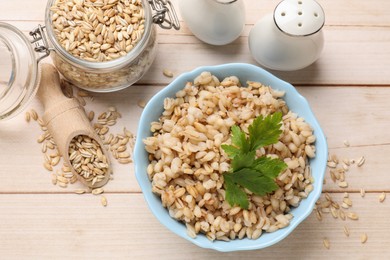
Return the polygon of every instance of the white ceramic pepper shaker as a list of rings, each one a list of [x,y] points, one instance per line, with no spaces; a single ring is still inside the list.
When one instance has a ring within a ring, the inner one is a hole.
[[[179,0],[179,8],[183,19],[194,35],[201,40],[209,44],[216,45],[224,45],[230,43],[239,37],[245,25],[245,8],[243,0]]]
[[[315,0],[284,0],[278,4],[273,13],[266,16],[256,23],[252,29],[249,36],[249,48],[255,60],[262,65],[271,69],[278,70],[289,71],[301,69],[310,65],[318,59],[323,48],[324,40],[322,29],[325,19],[325,15],[321,6]]]

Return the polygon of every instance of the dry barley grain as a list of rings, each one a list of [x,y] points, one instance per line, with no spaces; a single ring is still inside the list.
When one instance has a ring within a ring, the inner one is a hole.
[[[132,162],[132,159],[128,158],[120,158],[119,157],[118,162],[122,164],[127,164]]]
[[[54,157],[51,161],[51,165],[54,166],[58,165],[59,162],[61,158],[60,156],[58,156]]]
[[[172,78],[174,76],[172,71],[168,69],[163,69],[163,75],[167,77]]]
[[[43,142],[41,151],[43,152],[41,153],[46,153],[47,151],[47,142]]]
[[[360,236],[360,240],[362,244],[366,243],[366,242],[368,238],[367,234],[365,233],[364,233]]]
[[[316,216],[319,221],[322,221],[322,213],[318,210],[316,210]]]
[[[108,202],[106,197],[105,196],[101,196],[101,203],[105,208],[108,204]]]
[[[69,180],[66,178],[62,176],[58,175],[57,175],[56,179],[57,177],[57,182],[61,182],[67,184],[69,183]]]
[[[337,164],[333,161],[329,161],[328,163],[327,161],[327,166],[330,168],[336,168],[337,166]]]
[[[386,198],[386,194],[387,193],[383,192],[379,195],[379,202],[382,203],[383,203]]]
[[[25,120],[26,122],[30,122],[31,118],[31,116],[29,112],[26,112],[25,115]]]
[[[338,183],[338,186],[341,188],[347,188],[348,187],[348,183],[346,181],[342,181]]]
[[[94,111],[90,111],[88,114],[88,118],[90,122],[91,121],[92,122],[94,118],[95,114]]]
[[[344,233],[348,238],[350,236],[350,232],[348,227],[346,226],[344,226],[343,231],[344,229]]]
[[[91,191],[93,195],[98,195],[104,192],[104,189],[102,188],[98,188],[94,189]]]
[[[38,116],[37,112],[33,109],[31,109],[30,112],[31,118],[35,121],[37,121],[39,117]]]
[[[46,139],[45,134],[42,134],[38,137],[37,142],[40,143],[41,143]]]
[[[68,186],[68,184],[66,183],[61,182],[57,182],[57,185],[62,188],[67,188]]]
[[[360,167],[365,163],[365,157],[363,156],[361,157],[360,157],[358,161],[357,166]]]
[[[46,126],[44,121],[40,118],[38,118],[37,121],[38,123],[41,127]]]
[[[144,108],[146,105],[146,101],[144,100],[138,100],[137,104],[140,108]]]
[[[83,97],[90,97],[89,93],[83,90],[79,90],[77,94],[78,96]]]
[[[127,152],[122,152],[118,153],[118,157],[121,158],[129,158],[130,156],[131,155]],[[118,149],[116,150],[118,151]]]
[[[43,162],[45,163],[43,164],[45,169],[47,169],[49,171],[53,171],[53,167],[52,166],[49,162],[45,161],[47,162]]]
[[[326,238],[323,239],[323,244],[326,249],[330,249],[330,244],[328,239]]]
[[[338,218],[338,213],[336,208],[332,207],[331,208],[331,213],[334,219],[335,217],[335,219]]]
[[[350,208],[352,205],[352,200],[349,198],[344,198],[343,201],[343,203],[347,204]]]
[[[359,218],[357,214],[353,212],[348,212],[347,215],[348,218],[352,220],[358,220]]]
[[[365,197],[365,190],[366,189],[362,188],[360,190],[360,195],[362,198]]]

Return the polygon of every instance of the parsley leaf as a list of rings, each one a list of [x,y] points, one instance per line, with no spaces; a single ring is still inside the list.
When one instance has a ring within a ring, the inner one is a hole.
[[[252,192],[257,195],[262,196],[275,190],[279,187],[275,182],[275,178],[288,167],[282,160],[276,158],[262,157],[256,158],[256,150],[262,147],[278,142],[279,137],[282,132],[281,128],[282,122],[282,113],[278,112],[265,117],[261,116],[257,117],[248,128],[249,136],[247,137],[245,133],[237,126],[232,126],[231,130],[232,134],[232,145],[225,144],[221,146],[231,160],[231,169],[224,176],[225,183],[226,199],[231,206],[237,205],[246,210],[249,206],[249,201],[244,188]]]
[[[244,190],[243,190],[232,180],[230,176],[232,174],[225,174],[224,177],[226,188],[226,192],[225,197],[229,204],[233,205],[237,205],[241,207],[242,208],[247,209],[249,206],[249,202],[247,196],[247,195]]]
[[[245,134],[238,126],[234,125],[231,129],[232,134],[231,138],[232,142],[232,145],[225,145],[227,144],[222,145],[222,147],[228,156],[232,159],[237,155],[243,152],[248,152],[250,147],[250,144],[247,139]]]
[[[279,159],[272,159],[268,157],[262,156],[264,157],[257,158],[254,163],[254,169],[269,177],[270,178],[276,178],[279,174],[279,173],[283,171],[287,168],[287,164],[282,161]]]
[[[222,144],[221,146],[225,152],[229,157],[229,158],[233,159],[236,155],[240,153],[240,149],[232,145],[230,145]]]
[[[255,150],[251,152],[245,153],[241,153],[235,156],[233,160],[231,162],[231,167],[233,171],[234,172],[246,167],[250,167],[254,161],[255,154]]]
[[[260,116],[255,119],[252,124],[248,127],[249,135],[250,150],[256,150],[262,147],[278,142],[278,139],[283,130],[280,129],[282,122],[282,112],[277,112],[272,115],[266,117]]]
[[[253,169],[248,168],[244,168],[236,172],[228,174],[226,175],[231,175],[231,179],[236,183],[243,187],[244,187],[257,195],[262,196],[277,189],[278,187],[273,178],[269,178],[268,176],[264,175],[260,172]]]
[[[232,144],[241,150],[241,152],[248,152],[250,148],[250,142],[249,144],[245,134],[238,126],[234,125],[231,129],[232,135]]]

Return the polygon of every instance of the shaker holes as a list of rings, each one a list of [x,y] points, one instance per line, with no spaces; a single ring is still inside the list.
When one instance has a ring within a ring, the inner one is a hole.
[[[287,13],[283,12],[282,11],[281,16],[285,16],[286,14]]]
[[[315,12],[314,15],[316,17],[318,17],[318,13]]]
[[[302,15],[302,11],[300,11],[299,10],[298,15]]]
[[[298,23],[298,27],[301,27],[302,25],[302,23]]]
[[[302,1],[298,1],[298,4],[302,4]]]

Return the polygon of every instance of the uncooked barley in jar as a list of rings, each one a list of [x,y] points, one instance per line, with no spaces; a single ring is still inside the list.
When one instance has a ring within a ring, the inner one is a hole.
[[[296,114],[289,110],[283,98],[284,92],[273,89],[258,82],[247,82],[246,87],[242,86],[238,78],[233,76],[221,80],[209,72],[203,72],[191,82],[187,83],[174,97],[165,99],[163,112],[158,121],[151,123],[152,136],[144,139],[145,148],[149,155],[150,163],[147,169],[148,175],[152,183],[152,191],[161,198],[162,205],[168,209],[170,216],[186,224],[188,233],[192,237],[202,232],[210,240],[224,240],[248,238],[256,239],[266,232],[272,232],[288,226],[293,216],[290,212],[291,208],[297,207],[302,199],[306,198],[313,188],[309,159],[315,156],[315,138],[312,127]],[[278,143],[261,148],[257,152],[258,157],[265,155],[282,159],[289,167],[276,178],[279,189],[264,196],[258,196],[246,191],[249,201],[249,206],[247,210],[231,205],[225,200],[224,173],[229,169],[230,161],[220,144],[231,144],[230,129],[234,124],[246,131],[254,119],[260,115],[268,115],[276,112],[282,112],[282,132]]]
[[[145,0],[52,0],[52,5],[50,9],[50,15],[46,22],[49,37],[54,44],[56,51],[51,52],[53,63],[66,80],[83,89],[96,92],[103,92],[119,90],[134,84],[150,67],[155,57],[157,44],[156,37],[156,30],[151,19],[150,9]]]
[[[107,61],[118,58],[125,55],[132,50],[142,37],[144,32],[145,15],[141,0],[131,1],[123,0],[56,0],[50,9],[52,11],[51,20],[55,35],[57,40],[65,50],[74,56],[88,61],[99,62]]]

